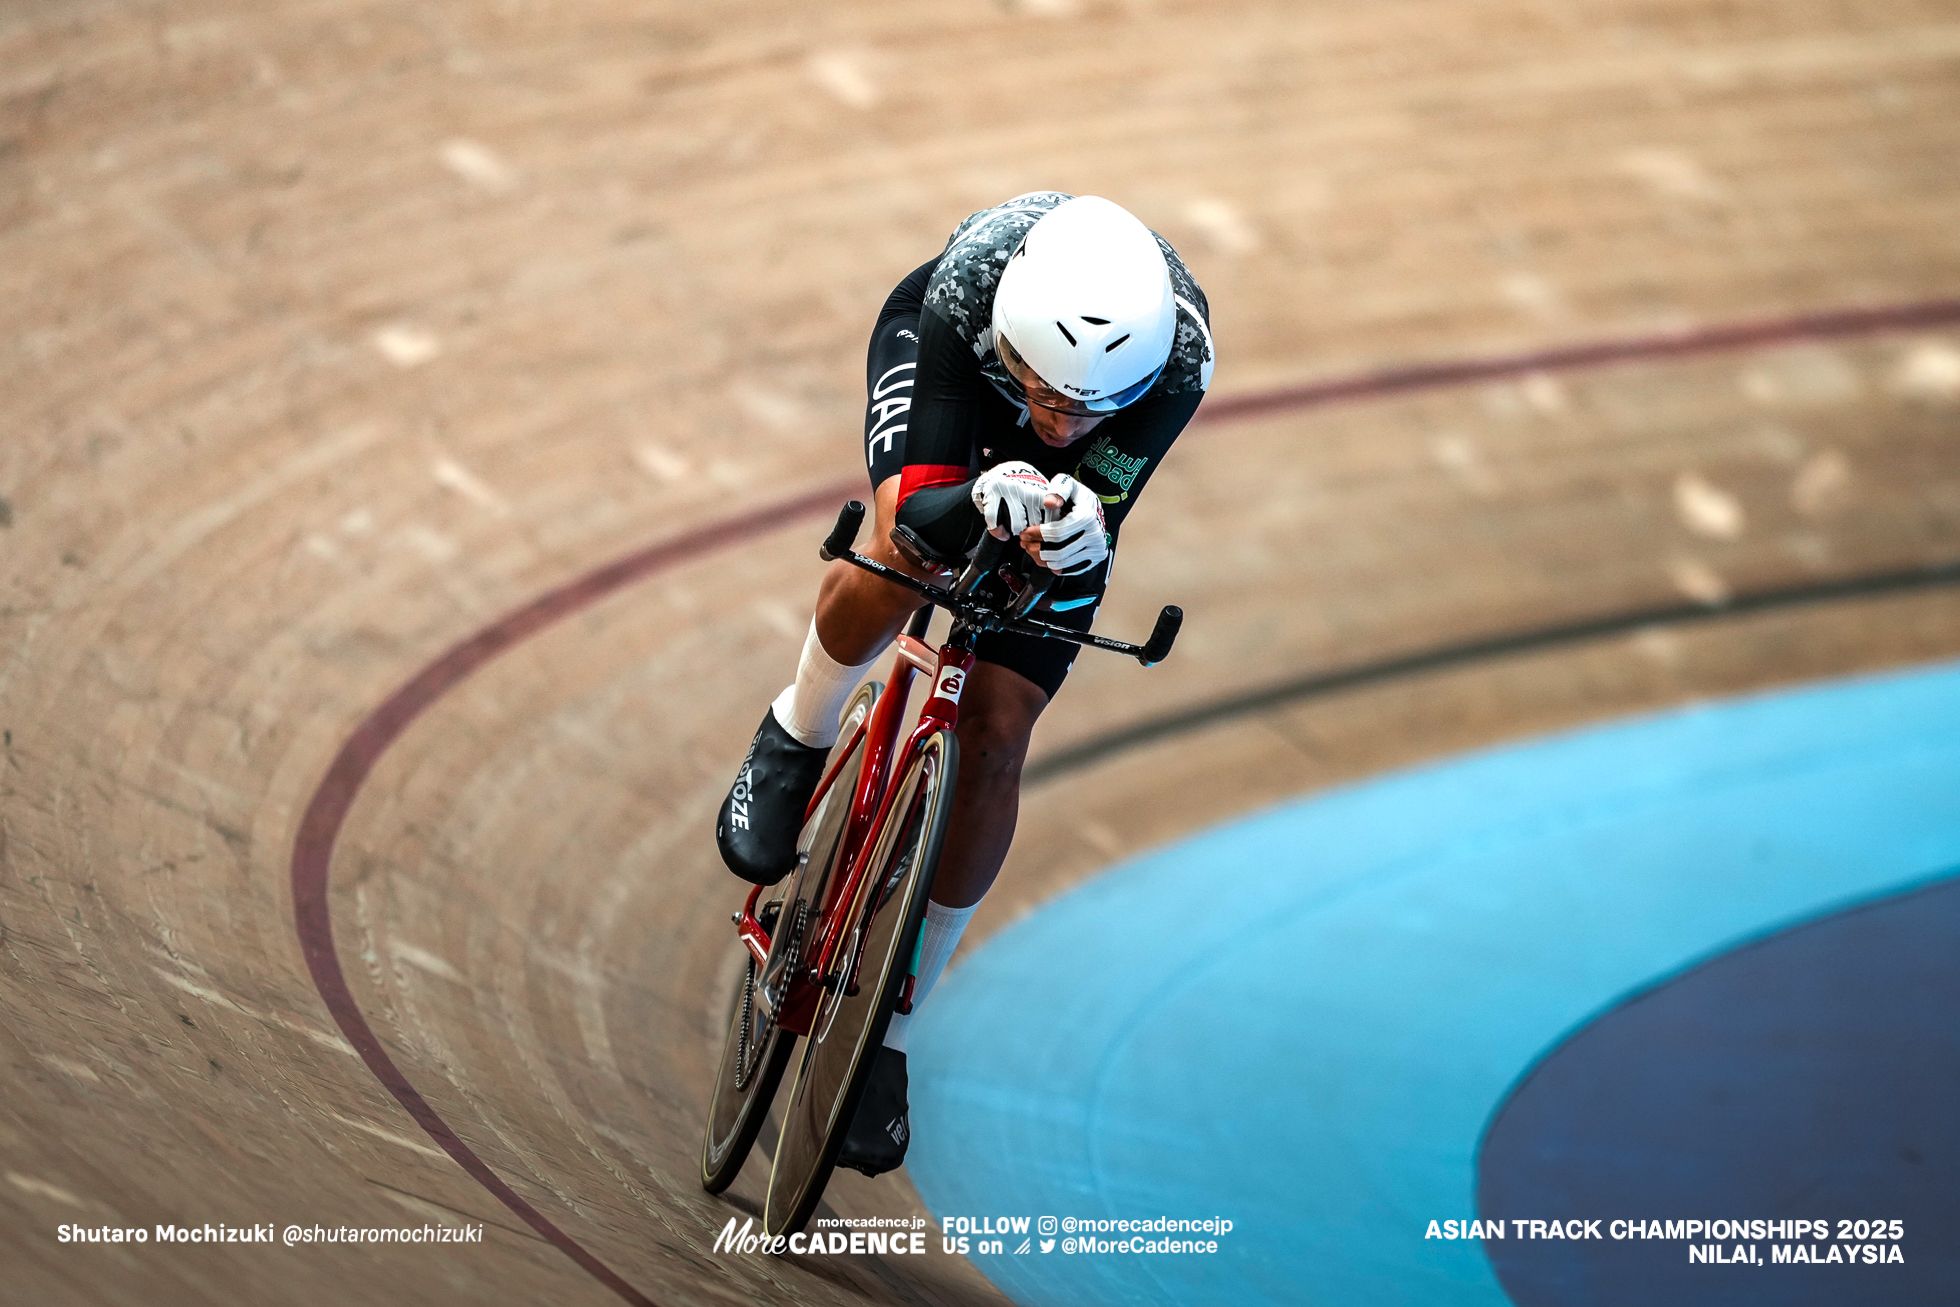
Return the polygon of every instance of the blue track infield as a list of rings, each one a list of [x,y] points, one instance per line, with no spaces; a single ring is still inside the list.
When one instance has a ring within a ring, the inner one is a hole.
[[[1752,939],[1960,866],[1960,663],[1707,705],[1471,755],[1299,801],[1122,865],[998,935],[941,984],[912,1035],[912,1180],[939,1216],[1123,1219],[1227,1217],[1235,1224],[1212,1255],[1064,1253],[1059,1232],[1054,1251],[975,1256],[985,1273],[1021,1304],[1263,1302],[1497,1307],[1507,1301],[1478,1242],[1424,1240],[1428,1222],[1475,1217],[1479,1137],[1513,1085],[1571,1033],[1634,992]],[[1652,1216],[1888,1215],[1884,1213],[1681,1212]]]
[[[1561,1043],[1508,1098],[1485,1133],[1478,1169],[1480,1213],[1600,1220],[1606,1239],[1528,1239],[1514,1223],[1484,1245],[1501,1281],[1519,1307],[1709,1307],[1740,1302],[1816,1307],[1882,1302],[1887,1307],[1952,1307],[1960,1290],[1960,1112],[1960,877],[1950,876],[1776,932],[1642,991]],[[1683,1240],[1655,1244],[1654,1213],[1700,1214],[1704,1221],[1746,1224],[1699,1236],[1701,1260],[1690,1260]],[[1627,1238],[1611,1239],[1615,1220],[1625,1221]],[[1770,1219],[1793,1223],[1771,1232]]]

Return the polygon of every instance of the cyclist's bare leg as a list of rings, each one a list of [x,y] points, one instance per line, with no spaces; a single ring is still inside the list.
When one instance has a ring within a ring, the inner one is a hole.
[[[996,878],[1015,833],[1021,770],[1033,724],[1048,701],[1047,693],[1014,671],[983,662],[975,665],[963,695],[958,733],[961,760],[950,821],[923,926],[914,1004],[924,1004],[962,936],[974,909]],[[887,1031],[886,1046],[902,1052],[907,1046],[911,1017],[894,1016]]]
[[[1017,821],[1020,779],[1033,726],[1049,700],[1046,692],[1017,672],[981,661],[975,664],[963,694],[957,734],[960,745],[960,766],[947,836],[931,895],[933,901],[951,908],[965,908],[978,903],[996,878],[1013,839]]]

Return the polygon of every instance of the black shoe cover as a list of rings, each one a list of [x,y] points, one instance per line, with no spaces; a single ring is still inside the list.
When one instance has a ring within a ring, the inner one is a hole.
[[[836,1165],[850,1168],[872,1177],[897,1168],[903,1163],[910,1137],[907,1096],[908,1082],[905,1052],[889,1048],[880,1048],[864,1095],[849,1128]]]
[[[789,735],[774,717],[773,708],[766,712],[735,782],[718,813],[716,831],[718,848],[728,868],[745,880],[765,886],[777,883],[792,869],[806,807],[820,780],[829,749],[802,745]]]

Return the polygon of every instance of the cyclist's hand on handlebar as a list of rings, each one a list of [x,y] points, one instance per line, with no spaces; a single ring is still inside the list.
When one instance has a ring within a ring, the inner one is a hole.
[[[1010,461],[988,468],[972,485],[971,496],[992,534],[1001,539],[1019,536],[1029,527],[1046,521],[1051,514],[1044,504],[1051,498],[1049,481],[1032,465],[1019,461]],[[1006,519],[1004,529],[1001,522],[1004,508]]]
[[[1018,540],[1025,552],[1038,564],[1046,566],[1041,560],[1041,554],[1046,545],[1042,535],[1043,525],[1030,525],[1019,533]],[[1065,508],[1065,501],[1058,495],[1050,493],[1044,496],[1043,508],[1047,517],[1059,517]]]
[[[1031,525],[1021,532],[1021,544],[1038,563],[1062,576],[1084,574],[1108,557],[1108,541],[1099,499],[1073,477],[1061,472],[1049,480],[1043,503],[1045,522]]]

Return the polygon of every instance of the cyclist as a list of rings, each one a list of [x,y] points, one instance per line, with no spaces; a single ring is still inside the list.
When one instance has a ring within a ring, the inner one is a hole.
[[[1056,573],[1043,617],[1086,632],[1106,588],[1118,529],[1154,470],[1197,409],[1215,365],[1205,297],[1169,243],[1108,199],[1033,192],[971,215],[957,227],[941,254],[906,277],[887,299],[871,336],[865,442],[876,523],[864,554],[915,577],[939,577],[960,567],[989,529],[1002,540],[1014,535],[1034,561]],[[825,574],[794,682],[768,708],[717,820],[717,844],[729,868],[752,883],[774,884],[791,870],[805,810],[837,734],[841,706],[921,602],[909,591],[839,560]],[[924,921],[914,1006],[927,997],[1006,856],[1016,822],[1021,771],[1033,725],[1070,670],[1076,645],[992,631],[980,637],[961,703],[959,772],[948,832]],[[872,1176],[901,1165],[909,1140],[904,1049],[911,1018],[895,1015],[838,1162]]]

